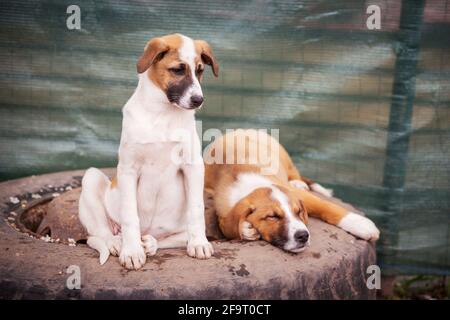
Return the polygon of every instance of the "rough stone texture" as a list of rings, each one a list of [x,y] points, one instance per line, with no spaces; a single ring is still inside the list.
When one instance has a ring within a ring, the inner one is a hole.
[[[97,253],[84,245],[73,247],[62,244],[47,243],[18,232],[2,219],[0,223],[0,298],[7,299],[118,299],[122,298],[143,299],[239,299],[375,299],[375,291],[366,288],[366,267],[375,263],[376,258],[374,244],[359,240],[335,227],[314,219],[310,219],[312,246],[301,254],[289,254],[261,241],[253,242],[234,242],[214,241],[216,255],[208,260],[196,260],[187,256],[184,249],[161,250],[153,257],[148,258],[146,265],[140,271],[127,271],[120,266],[116,257],[110,257],[105,265],[99,266]],[[78,182],[84,171],[71,171],[27,178],[0,183],[0,205],[5,219],[16,207],[10,203],[10,197],[36,192],[48,185],[61,186]],[[81,290],[66,289],[67,269],[72,264],[81,268]]]
[[[65,240],[70,238],[76,241],[87,239],[87,233],[80,221],[78,215],[78,203],[81,191],[81,188],[77,188],[66,192],[53,200],[47,205],[46,214],[37,230],[37,234],[43,234],[46,229],[51,231],[51,238],[56,239]]]

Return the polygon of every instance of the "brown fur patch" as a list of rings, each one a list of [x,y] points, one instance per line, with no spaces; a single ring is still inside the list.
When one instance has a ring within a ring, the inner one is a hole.
[[[181,61],[179,55],[179,50],[183,44],[183,37],[179,34],[172,34],[161,37],[151,39],[147,44],[142,55],[138,61],[137,66],[138,73],[142,73],[149,69],[148,75],[149,79],[157,86],[166,93],[170,102],[177,102],[177,97],[183,94],[182,88],[187,87],[192,83],[192,71],[193,71],[200,82],[204,68],[204,64],[208,64],[212,66],[213,71],[216,76],[218,75],[218,65],[210,47],[204,40],[194,40],[194,44],[197,55],[194,59],[195,70],[190,69],[190,66],[185,61]],[[173,74],[169,69],[175,69],[183,63],[185,68],[186,72],[182,75]]]
[[[168,70],[169,68],[177,66],[180,62],[178,49],[182,46],[182,40],[181,35],[176,34],[165,36],[160,38],[165,45],[167,51],[162,60],[155,63],[149,71],[148,75],[151,81],[154,83],[165,92],[166,92],[170,82],[174,77]]]
[[[118,180],[117,176],[116,176],[112,178],[110,186],[111,189],[116,188],[118,184]]]

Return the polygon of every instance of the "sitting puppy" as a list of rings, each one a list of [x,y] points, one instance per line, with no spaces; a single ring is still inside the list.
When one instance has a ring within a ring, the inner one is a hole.
[[[178,33],[149,40],[137,64],[139,80],[136,90],[123,108],[123,122],[116,178],[111,181],[98,169],[89,168],[82,179],[82,190],[79,203],[79,217],[88,234],[87,244],[100,252],[100,264],[105,263],[110,253],[119,256],[120,263],[128,269],[138,269],[145,263],[146,254],[153,255],[157,249],[186,246],[188,255],[201,259],[209,258],[214,252],[205,235],[204,208],[203,198],[204,170],[200,142],[196,133],[194,113],[203,104],[203,96],[200,84],[205,65],[211,65],[214,76],[218,76],[218,65],[210,47],[205,41],[191,39]]]
[[[365,240],[377,240],[380,232],[372,221],[341,206],[313,194],[310,189],[329,198],[330,192],[316,183],[301,177],[285,149],[272,137],[261,131],[239,129],[220,137],[207,147],[204,158],[206,166],[205,173],[205,190],[212,194],[220,229],[227,239],[256,240],[260,238],[286,251],[295,252],[302,252],[310,242],[310,235],[307,228],[308,214],[339,227],[356,236]],[[265,152],[267,159],[261,159]]]

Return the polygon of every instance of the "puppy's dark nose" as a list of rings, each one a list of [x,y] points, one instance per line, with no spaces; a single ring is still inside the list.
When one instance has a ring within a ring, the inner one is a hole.
[[[307,242],[309,238],[309,233],[307,231],[303,230],[299,230],[295,232],[294,237],[297,242],[302,244]]]
[[[190,104],[191,108],[196,108],[200,106],[203,102],[204,100],[202,96],[196,95],[191,97],[191,101]]]

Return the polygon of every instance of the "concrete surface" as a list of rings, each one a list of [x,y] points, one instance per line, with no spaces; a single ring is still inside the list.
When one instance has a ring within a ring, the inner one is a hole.
[[[365,284],[367,266],[375,263],[376,258],[374,245],[358,239],[335,227],[314,219],[310,219],[312,244],[305,252],[298,254],[286,253],[264,242],[243,242],[213,241],[216,255],[208,260],[197,260],[187,256],[184,249],[160,250],[156,256],[148,258],[144,268],[138,271],[127,271],[120,266],[117,257],[110,257],[105,265],[99,266],[97,253],[84,245],[71,246],[34,239],[13,229],[5,220],[20,204],[12,204],[9,197],[25,198],[29,199],[33,193],[63,192],[68,187],[77,187],[84,171],[71,171],[31,177],[0,183],[0,208],[4,217],[0,222],[0,299],[7,299],[181,299],[375,299],[375,290],[368,290]],[[81,273],[81,290],[70,290],[66,288],[67,268],[72,265],[79,265]]]

